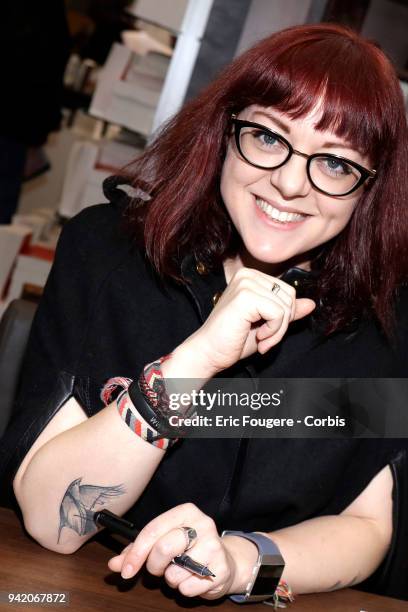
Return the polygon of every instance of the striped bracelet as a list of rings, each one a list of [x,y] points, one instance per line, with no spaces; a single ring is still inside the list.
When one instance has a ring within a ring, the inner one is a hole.
[[[147,442],[163,450],[167,450],[171,446],[178,440],[174,439],[171,439],[163,437],[154,430],[150,428],[142,418],[131,400],[127,389],[124,389],[118,397],[116,401],[118,412],[127,425],[134,433]]]
[[[116,403],[120,415],[130,429],[140,437],[149,443],[164,450],[172,446],[177,440],[177,438],[168,439],[164,433],[167,429],[156,416],[154,409],[158,407],[156,402],[150,402],[146,394],[139,396],[139,402],[135,402],[142,410],[142,416],[129,393],[129,389],[132,385],[133,390],[135,384],[132,379],[121,377],[115,377],[108,380],[104,386],[101,393],[101,398],[105,406],[112,402],[112,397],[118,388],[122,388],[122,392],[117,396]],[[165,358],[147,365],[145,369],[160,365]],[[144,369],[140,377],[143,377]]]

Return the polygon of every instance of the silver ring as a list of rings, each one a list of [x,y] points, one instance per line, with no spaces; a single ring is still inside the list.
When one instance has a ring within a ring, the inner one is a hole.
[[[183,531],[185,538],[186,542],[186,546],[185,551],[189,550],[194,544],[196,539],[197,539],[197,533],[195,529],[190,527],[182,526],[178,528]]]
[[[275,281],[271,289],[272,294],[273,293],[276,294],[278,293],[280,289],[280,285],[277,283]]]

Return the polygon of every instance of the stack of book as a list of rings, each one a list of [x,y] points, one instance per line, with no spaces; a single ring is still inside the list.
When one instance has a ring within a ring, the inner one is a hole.
[[[31,235],[31,228],[25,226],[9,225],[0,225],[0,299],[4,299],[6,295],[9,286],[14,265],[17,257],[22,248],[25,241],[28,241]]]
[[[170,60],[168,56],[163,53],[151,52],[143,56],[139,56],[131,52],[126,46],[115,43],[112,48],[106,63],[101,71],[89,111],[91,115],[122,126],[146,136],[150,135],[152,131],[153,121],[161,94]]]

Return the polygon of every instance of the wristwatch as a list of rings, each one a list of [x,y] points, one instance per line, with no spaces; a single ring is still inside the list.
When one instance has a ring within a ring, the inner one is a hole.
[[[241,531],[232,531],[224,530],[221,537],[229,535],[242,537],[247,539],[254,543],[258,549],[258,559],[255,565],[249,582],[244,593],[231,595],[230,599],[238,603],[261,601],[271,598],[274,594],[284,569],[285,563],[278,547],[270,538],[259,533],[252,532],[248,533]]]

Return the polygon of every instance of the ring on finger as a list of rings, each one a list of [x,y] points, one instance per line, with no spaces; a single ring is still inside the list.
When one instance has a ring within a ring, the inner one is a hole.
[[[276,294],[280,291],[280,285],[277,283],[275,281],[271,289],[271,293]]]
[[[185,537],[186,543],[185,551],[189,550],[194,544],[196,539],[197,539],[197,533],[195,529],[191,527],[182,526],[178,528],[183,531]]]

